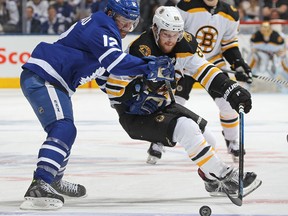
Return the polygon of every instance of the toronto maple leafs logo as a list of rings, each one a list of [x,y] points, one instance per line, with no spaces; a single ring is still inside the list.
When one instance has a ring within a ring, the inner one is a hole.
[[[85,77],[81,77],[80,82],[79,80],[80,85],[82,85],[100,76],[104,74],[105,70],[106,71],[104,67],[101,67],[99,68],[93,73],[89,76]]]

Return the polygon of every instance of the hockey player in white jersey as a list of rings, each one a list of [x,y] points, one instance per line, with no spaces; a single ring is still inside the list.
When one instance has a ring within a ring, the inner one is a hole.
[[[286,45],[285,40],[285,36],[272,29],[272,27],[269,22],[262,22],[260,29],[255,32],[252,36],[250,41],[252,50],[249,62],[249,66],[253,69],[253,73],[272,77],[281,76],[286,80],[288,76],[288,58]]]
[[[219,68],[225,68],[226,64],[224,58],[231,64],[231,68],[236,71],[236,80],[252,83],[252,74],[250,68],[243,59],[239,50],[237,37],[239,24],[239,15],[237,9],[227,3],[217,0],[181,0],[177,5],[185,24],[184,30],[194,35],[197,40],[199,45],[207,60],[215,65]],[[238,161],[239,151],[238,136],[239,138],[239,125],[238,114],[231,107],[221,95],[210,91],[209,94],[214,100],[220,111],[219,115],[224,137],[226,142],[228,153],[230,153],[234,161]],[[185,76],[178,82],[178,86],[176,92],[176,101],[183,105],[189,99],[189,95],[196,81],[196,80],[189,76]],[[147,153],[156,160],[161,158],[163,146],[152,143]],[[155,161],[150,162],[155,163]]]
[[[169,57],[161,57],[147,61],[127,54],[122,51],[121,39],[136,26],[139,18],[139,8],[136,0],[108,0],[106,11],[96,13],[75,23],[69,30],[63,33],[57,41],[51,44],[42,42],[37,45],[27,62],[22,66],[23,70],[20,79],[22,91],[32,107],[47,135],[39,151],[37,165],[32,182],[24,196],[25,200],[19,208],[23,209],[50,210],[61,208],[64,203],[64,196],[74,197],[81,197],[86,196],[86,190],[83,185],[67,182],[62,179],[76,135],[71,98],[77,87],[100,76],[105,72],[117,75],[137,76],[141,75],[150,80],[169,80],[174,79],[174,68]]]
[[[188,109],[181,105],[170,101],[168,95],[167,82],[152,82],[141,76],[116,76],[112,74],[105,74],[109,78],[100,77],[96,80],[106,80],[105,84],[101,84],[101,89],[108,94],[112,107],[115,108],[119,116],[119,121],[123,128],[131,138],[150,142],[161,143],[166,146],[173,147],[177,143],[183,146],[192,162],[199,167],[198,171],[205,184],[205,188],[211,195],[225,192],[231,195],[236,195],[238,190],[238,171],[231,166],[224,163],[218,156],[210,142],[206,140],[203,134],[206,128],[206,124],[204,120]],[[180,76],[186,71],[187,75],[194,77],[207,91],[214,91],[224,96],[234,109],[238,110],[239,104],[244,104],[246,114],[251,110],[251,95],[247,90],[241,87],[235,82],[231,80],[216,67],[206,60],[198,46],[196,39],[190,34],[183,31],[184,23],[178,10],[174,7],[166,7],[162,6],[157,9],[153,18],[153,24],[152,29],[141,34],[129,47],[129,53],[133,53],[133,55],[140,56],[166,55],[175,60],[175,70]],[[256,178],[258,176],[253,172],[246,172],[244,175],[244,192],[246,196],[260,186],[261,181]]]

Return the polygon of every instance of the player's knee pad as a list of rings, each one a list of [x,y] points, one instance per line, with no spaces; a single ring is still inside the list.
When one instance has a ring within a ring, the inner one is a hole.
[[[56,140],[56,138],[60,142],[66,145],[67,145],[68,149],[70,150],[75,140],[77,134],[77,130],[75,126],[73,121],[70,119],[63,119],[56,121],[46,127],[45,130],[48,133],[47,138],[52,138]]]
[[[173,141],[176,142],[177,142],[185,148],[187,152],[188,152],[195,147],[195,145],[199,144],[199,143],[203,142],[204,138],[202,133],[198,125],[192,119],[185,117],[181,117],[177,119],[177,122],[174,130],[173,137]]]

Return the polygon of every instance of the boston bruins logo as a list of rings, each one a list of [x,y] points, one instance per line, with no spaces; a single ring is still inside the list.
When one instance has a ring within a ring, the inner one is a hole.
[[[191,42],[192,41],[192,37],[191,34],[189,34],[185,32],[184,32],[183,36],[186,40],[187,42]]]
[[[157,115],[155,118],[156,122],[160,122],[159,123],[164,121],[165,117],[164,115]]]
[[[178,92],[182,92],[183,90],[183,86],[178,84],[176,88],[176,89]]]
[[[151,49],[146,45],[140,45],[139,48],[139,50],[143,56],[150,56],[151,54]]]
[[[217,29],[211,26],[204,26],[197,31],[196,36],[197,41],[199,44],[201,48],[203,53],[208,53],[212,52],[214,48],[218,37],[218,33]]]

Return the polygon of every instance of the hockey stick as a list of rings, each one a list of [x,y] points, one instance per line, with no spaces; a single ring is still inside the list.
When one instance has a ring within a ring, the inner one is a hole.
[[[243,104],[240,104],[239,107],[239,186],[238,197],[241,201],[241,205],[242,204],[243,194],[243,184],[244,166],[244,108]]]
[[[165,84],[167,88],[171,101],[171,103],[175,103],[175,97],[172,90],[171,83],[167,80],[165,80]]]
[[[228,197],[231,201],[233,203],[238,206],[242,206],[243,192],[243,184],[244,166],[244,107],[241,103],[239,106],[239,174],[238,185],[239,183],[238,190],[238,195],[237,197],[233,197],[229,195],[228,191],[225,190],[225,192]]]
[[[264,76],[252,74],[253,79],[254,78],[258,78],[257,79],[269,82],[278,83],[276,84],[286,85],[288,88],[288,81],[277,79]],[[220,69],[224,72],[227,73],[235,74],[237,72],[233,71],[224,69]]]

